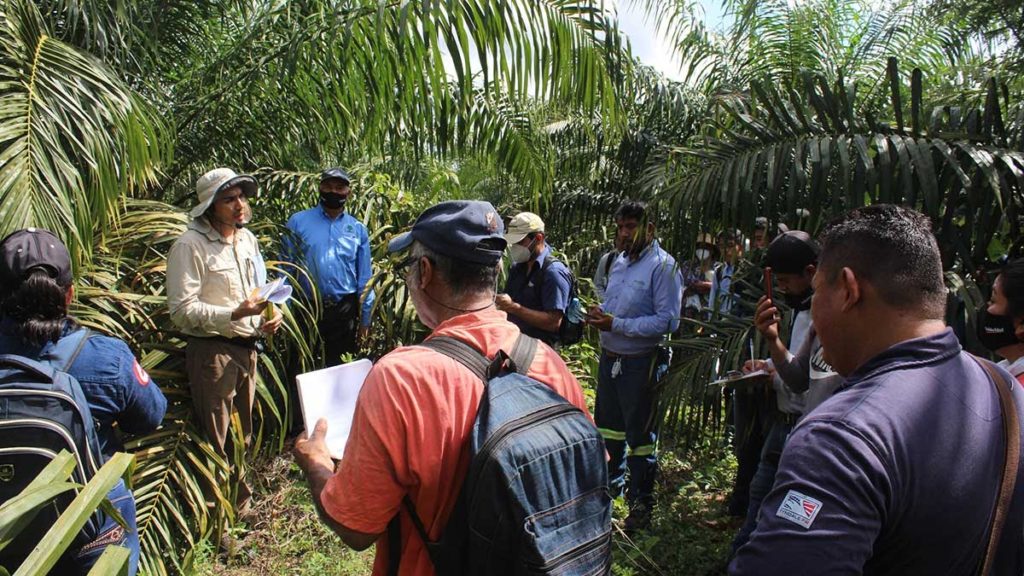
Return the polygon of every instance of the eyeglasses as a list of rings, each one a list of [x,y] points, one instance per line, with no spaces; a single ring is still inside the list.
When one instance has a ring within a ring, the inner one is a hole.
[[[418,257],[412,255],[411,254],[397,263],[394,268],[394,273],[399,276],[406,276],[411,265],[418,260]]]
[[[426,258],[432,265],[436,266],[436,263],[433,258],[423,255],[416,256],[414,255],[410,255],[398,262],[394,268],[394,274],[402,276],[406,276],[411,266],[422,258]]]

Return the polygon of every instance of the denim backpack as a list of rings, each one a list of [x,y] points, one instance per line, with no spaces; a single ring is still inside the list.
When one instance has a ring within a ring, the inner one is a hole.
[[[88,339],[89,330],[81,329],[61,338],[49,352],[36,359],[10,354],[0,355],[0,505],[16,496],[64,449],[75,457],[76,464],[71,480],[80,484],[88,482],[103,463],[96,430],[86,398],[78,381],[67,372]],[[20,563],[42,538],[75,496],[74,492],[64,492],[49,502],[0,554],[0,560],[5,565]],[[96,532],[100,518],[94,513],[78,536]]]
[[[607,480],[606,453],[602,437],[589,417],[546,385],[526,376],[539,341],[521,334],[509,356],[502,352],[490,360],[471,346],[454,338],[434,337],[421,344],[460,362],[484,380],[485,388],[468,442],[469,468],[450,519],[438,541],[431,541],[408,495],[403,504],[426,547],[438,575],[506,575],[537,574],[589,576],[610,574],[611,554],[611,502]],[[389,524],[390,574],[397,574],[401,550],[398,516]]]

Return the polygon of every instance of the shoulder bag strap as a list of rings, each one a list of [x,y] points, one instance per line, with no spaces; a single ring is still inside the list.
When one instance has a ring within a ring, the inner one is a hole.
[[[997,496],[995,511],[992,518],[988,542],[979,572],[980,576],[987,576],[991,571],[1001,535],[1014,493],[1018,470],[1020,454],[1020,425],[1015,404],[1011,392],[1013,381],[1008,384],[991,363],[975,357],[975,361],[986,371],[998,391],[1005,439],[1005,447],[1004,466]]]

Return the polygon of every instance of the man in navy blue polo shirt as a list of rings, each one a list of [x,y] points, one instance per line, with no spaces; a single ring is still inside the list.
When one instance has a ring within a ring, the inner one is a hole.
[[[1000,382],[993,383],[981,365],[961,349],[953,332],[943,324],[946,296],[939,250],[926,217],[910,209],[887,204],[857,209],[832,223],[824,232],[818,269],[813,281],[812,318],[827,362],[846,379],[839,389],[797,425],[784,448],[774,486],[760,509],[757,528],[730,566],[730,575],[883,574],[887,575],[976,574],[983,559],[1004,464],[1005,441],[997,386],[1013,383],[1000,368]],[[1024,569],[1024,479],[1018,469],[1016,487],[991,574],[1021,574]],[[1024,420],[1024,388],[1012,386],[1015,411]]]
[[[505,235],[510,257],[514,263],[510,270],[504,294],[498,294],[495,301],[497,308],[507,313],[510,321],[516,324],[524,334],[541,340],[550,345],[558,346],[559,330],[569,303],[572,281],[571,273],[566,266],[551,255],[551,248],[546,244],[545,225],[539,216],[528,211],[513,216]]]
[[[324,308],[318,327],[324,343],[326,366],[338,365],[343,354],[357,351],[357,338],[364,339],[369,333],[370,315],[375,295],[371,290],[360,304],[360,297],[372,275],[368,231],[366,226],[346,211],[345,206],[351,194],[350,177],[342,168],[329,168],[321,174],[319,186],[320,205],[291,215],[286,225],[292,234],[285,238],[285,258],[294,263],[305,264],[322,297]]]

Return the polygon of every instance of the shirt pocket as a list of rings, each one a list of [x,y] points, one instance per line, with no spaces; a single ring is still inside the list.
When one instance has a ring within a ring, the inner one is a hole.
[[[213,304],[224,305],[233,301],[235,296],[242,292],[241,281],[237,267],[234,262],[226,258],[210,257],[207,262],[207,277],[203,279],[203,294],[208,298],[208,302]]]
[[[624,286],[624,295],[623,302],[625,313],[620,315],[628,318],[632,318],[647,315],[652,308],[649,280],[645,279],[635,278],[626,282]]]

